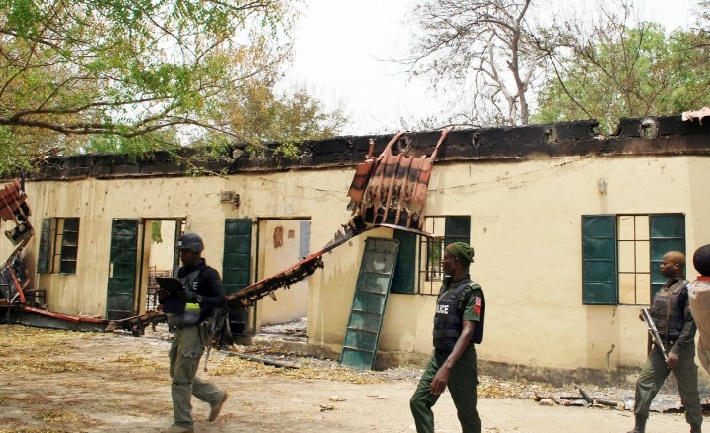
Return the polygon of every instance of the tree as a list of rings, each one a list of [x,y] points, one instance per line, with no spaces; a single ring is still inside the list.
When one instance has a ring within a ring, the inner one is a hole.
[[[451,122],[479,126],[529,124],[529,104],[528,95],[531,85],[539,74],[544,71],[544,54],[537,47],[529,19],[532,0],[429,0],[415,7],[413,12],[419,31],[410,49],[410,56],[402,61],[409,65],[411,76],[425,76],[431,78],[434,92],[442,90],[453,96],[452,100],[466,103],[466,108],[453,113]]]
[[[678,30],[667,36],[663,26],[653,23],[641,22],[632,27],[628,24],[634,11],[629,3],[623,3],[619,15],[604,10],[599,20],[588,31],[583,24],[569,22],[557,27],[561,30],[557,35],[546,39],[549,54],[554,73],[550,75],[538,98],[538,107],[532,121],[542,123],[591,118],[598,119],[603,133],[613,133],[620,118],[670,114],[698,108],[706,103],[710,82],[707,68],[697,68],[700,52],[693,48],[693,34]]]
[[[0,172],[5,173],[17,167],[29,168],[32,159],[54,149],[62,153],[106,151],[138,154],[158,149],[177,151],[183,146],[204,144],[245,142],[258,147],[265,141],[280,139],[287,128],[279,122],[299,122],[313,126],[316,133],[331,130],[319,122],[331,119],[320,110],[321,118],[297,119],[282,116],[256,135],[223,122],[235,110],[225,105],[225,99],[244,93],[244,89],[264,89],[274,110],[299,102],[321,110],[316,98],[298,99],[297,93],[278,102],[272,90],[279,77],[280,70],[291,57],[291,45],[279,41],[286,39],[297,16],[292,3],[299,0],[235,0],[224,2],[217,0],[0,0],[0,158]]]
[[[245,80],[244,84],[228,93],[216,106],[210,117],[220,124],[221,128],[240,138],[243,143],[278,143],[280,152],[287,156],[297,156],[298,145],[304,141],[323,139],[335,136],[342,128],[347,121],[343,108],[339,106],[330,111],[326,111],[320,102],[309,93],[304,86],[296,87],[277,95],[274,88],[257,81]],[[208,134],[205,141],[218,144],[225,136],[220,137],[219,134]],[[264,148],[257,146],[249,146],[247,151],[258,156]],[[230,142],[223,142],[223,146],[229,146]]]

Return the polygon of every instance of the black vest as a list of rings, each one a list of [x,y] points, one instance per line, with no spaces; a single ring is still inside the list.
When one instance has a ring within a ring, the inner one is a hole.
[[[651,315],[661,336],[665,341],[665,343],[674,342],[677,340],[684,325],[685,319],[685,308],[687,304],[687,287],[689,282],[682,278],[676,280],[672,280],[668,283],[655,295],[651,309]]]
[[[181,283],[185,291],[189,291],[197,293],[196,281],[199,275],[201,270],[198,269],[188,274],[184,277],[179,277],[177,278]],[[175,271],[175,275],[177,275],[177,271]]]
[[[452,351],[463,330],[463,315],[464,311],[459,309],[459,303],[463,290],[476,284],[469,279],[465,279],[456,283],[456,287],[438,299],[434,320],[433,339],[434,348],[439,350]],[[480,321],[476,324],[473,335],[471,340],[471,344],[480,344],[483,336],[483,331],[485,308],[485,302],[482,291],[481,296],[482,302],[480,314]]]

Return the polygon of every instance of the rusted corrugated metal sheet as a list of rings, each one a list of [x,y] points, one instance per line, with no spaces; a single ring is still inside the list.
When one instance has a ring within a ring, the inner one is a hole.
[[[17,179],[12,182],[5,185],[5,186],[0,192],[0,216],[3,220],[22,221],[26,221],[31,213],[26,203],[26,194],[22,189],[20,179]]]
[[[316,253],[277,274],[261,280],[234,293],[228,296],[228,300],[230,307],[238,307],[247,306],[281,288],[289,288],[291,285],[303,280],[314,273],[316,269],[324,267],[321,259],[322,253]]]
[[[323,268],[322,255],[340,245],[352,237],[370,229],[374,228],[374,226],[368,227],[362,225],[349,232],[341,231],[337,232],[333,241],[329,242],[324,248],[274,275],[263,279],[236,292],[228,296],[228,300],[230,307],[238,307],[247,306],[281,288],[289,288],[291,285],[303,280],[314,273],[319,268]]]
[[[322,255],[353,237],[378,226],[385,226],[397,229],[412,231],[425,236],[432,235],[421,231],[425,214],[426,195],[433,165],[438,149],[452,128],[447,128],[443,132],[431,156],[409,157],[401,153],[394,155],[391,148],[402,137],[403,133],[396,134],[378,158],[373,158],[374,141],[370,139],[370,147],[364,162],[360,163],[357,167],[347,195],[351,200],[347,208],[353,212],[349,221],[341,226],[332,240],[324,248],[286,269],[270,277],[266,278],[228,296],[229,303],[233,306],[247,306],[283,287],[287,288],[313,274],[317,268],[323,268]]]
[[[431,156],[414,158],[401,153],[393,155],[392,146],[402,137],[403,133],[396,134],[382,153],[376,160],[372,158],[372,143],[365,161],[359,164],[348,192],[351,201],[349,207],[353,212],[353,219],[360,219],[367,224],[389,224],[418,230],[422,229],[425,215],[426,195],[433,165],[439,148],[452,128],[447,128],[443,132]]]
[[[5,221],[15,221],[16,227],[5,232],[6,236],[10,239],[13,245],[17,245],[25,240],[29,239],[35,232],[28,219],[31,214],[30,208],[26,202],[27,196],[23,188],[23,181],[17,179],[10,183],[6,184],[0,192],[0,218]]]

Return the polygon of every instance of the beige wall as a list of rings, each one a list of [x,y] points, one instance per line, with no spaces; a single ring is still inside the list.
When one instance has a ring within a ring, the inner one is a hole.
[[[325,245],[337,228],[340,221],[346,221],[349,214],[343,201],[352,174],[338,171],[297,171],[281,173],[223,177],[130,179],[27,182],[28,203],[33,213],[31,220],[38,232],[24,252],[29,261],[34,285],[47,290],[49,308],[53,311],[69,314],[105,315],[107,282],[109,275],[109,252],[112,218],[169,219],[186,218],[186,232],[197,232],[205,239],[206,248],[203,254],[209,264],[221,271],[223,251],[224,221],[230,218],[275,218],[314,219],[314,227],[329,227],[311,235],[312,244]],[[36,260],[40,237],[39,232],[43,218],[59,218],[64,217],[80,217],[79,251],[76,275],[36,274]],[[241,194],[241,206],[235,209],[231,203],[220,203],[219,193],[224,190],[230,190]],[[280,313],[296,317],[304,312],[307,301],[289,303],[298,313],[290,314],[284,307],[288,302],[279,304]],[[278,295],[287,299],[289,295],[300,299],[307,289],[295,287],[293,294]],[[6,256],[14,250],[9,242],[0,243],[0,252]],[[279,258],[271,262],[275,269],[282,264]],[[295,252],[288,261],[292,264],[298,261]],[[332,209],[313,216],[319,209]],[[268,315],[269,307],[260,312]]]
[[[482,359],[542,367],[572,368],[583,367],[600,369],[637,365],[645,359],[646,333],[644,324],[638,320],[638,305],[586,306],[582,304],[581,281],[581,215],[632,213],[685,213],[688,256],[700,245],[710,242],[710,205],[701,196],[710,179],[710,160],[706,158],[586,158],[527,161],[517,163],[435,164],[429,188],[427,214],[431,216],[472,215],[472,242],[476,250],[476,261],[471,270],[473,279],[482,284],[488,305],[484,341],[478,351]],[[312,278],[309,337],[313,344],[324,343],[332,350],[339,351],[363,246],[359,238],[325,256],[325,270]],[[429,296],[391,295],[379,348],[385,351],[430,352],[434,300]],[[597,191],[597,180],[604,177],[609,189],[605,195]],[[687,273],[691,279],[697,275],[691,266]]]
[[[259,226],[259,263],[258,280],[274,275],[288,268],[304,258],[300,257],[301,227],[301,220],[262,220]],[[306,316],[308,303],[308,281],[304,280],[293,285],[289,288],[274,292],[275,300],[270,297],[263,298],[257,305],[257,318],[259,325],[264,324],[283,323],[291,321],[297,318]],[[280,241],[276,238],[281,237]]]
[[[706,193],[710,178],[710,158],[589,157],[497,162],[435,164],[429,188],[427,214],[431,216],[471,215],[472,241],[477,253],[471,276],[483,286],[488,304],[484,341],[478,355],[486,360],[545,367],[602,369],[638,364],[645,358],[646,328],[637,318],[638,306],[583,306],[581,286],[581,215],[632,213],[686,213],[687,252],[710,241],[710,207]],[[355,170],[318,169],[217,177],[107,180],[90,179],[66,182],[28,182],[27,189],[35,227],[46,217],[81,217],[78,272],[76,276],[43,275],[38,285],[48,290],[49,306],[53,311],[104,315],[111,218],[187,218],[187,231],[199,232],[207,242],[204,255],[211,266],[221,269],[224,220],[228,218],[266,218],[311,219],[311,253],[319,249],[329,241],[337,228],[349,218],[346,193]],[[391,237],[390,229],[378,229],[354,239],[323,256],[324,267],[308,279],[308,343],[339,352],[352,301],[366,236]],[[428,353],[431,349],[431,330],[434,298],[416,295],[390,295],[379,349],[404,353]],[[240,208],[218,202],[220,190],[232,190],[242,195]],[[596,181],[603,177],[608,182],[608,193],[599,194]],[[37,234],[30,245],[29,254],[34,256],[40,240]],[[285,290],[279,290],[277,304],[291,295]],[[5,256],[12,250],[5,241],[0,247]],[[691,266],[689,278],[696,277]]]

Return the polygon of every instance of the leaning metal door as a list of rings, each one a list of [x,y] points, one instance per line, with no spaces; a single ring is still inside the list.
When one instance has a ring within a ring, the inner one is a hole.
[[[371,369],[374,364],[388,296],[392,280],[400,242],[396,239],[380,238],[367,238],[357,283],[351,312],[346,331],[340,359],[340,364],[365,370]]]

